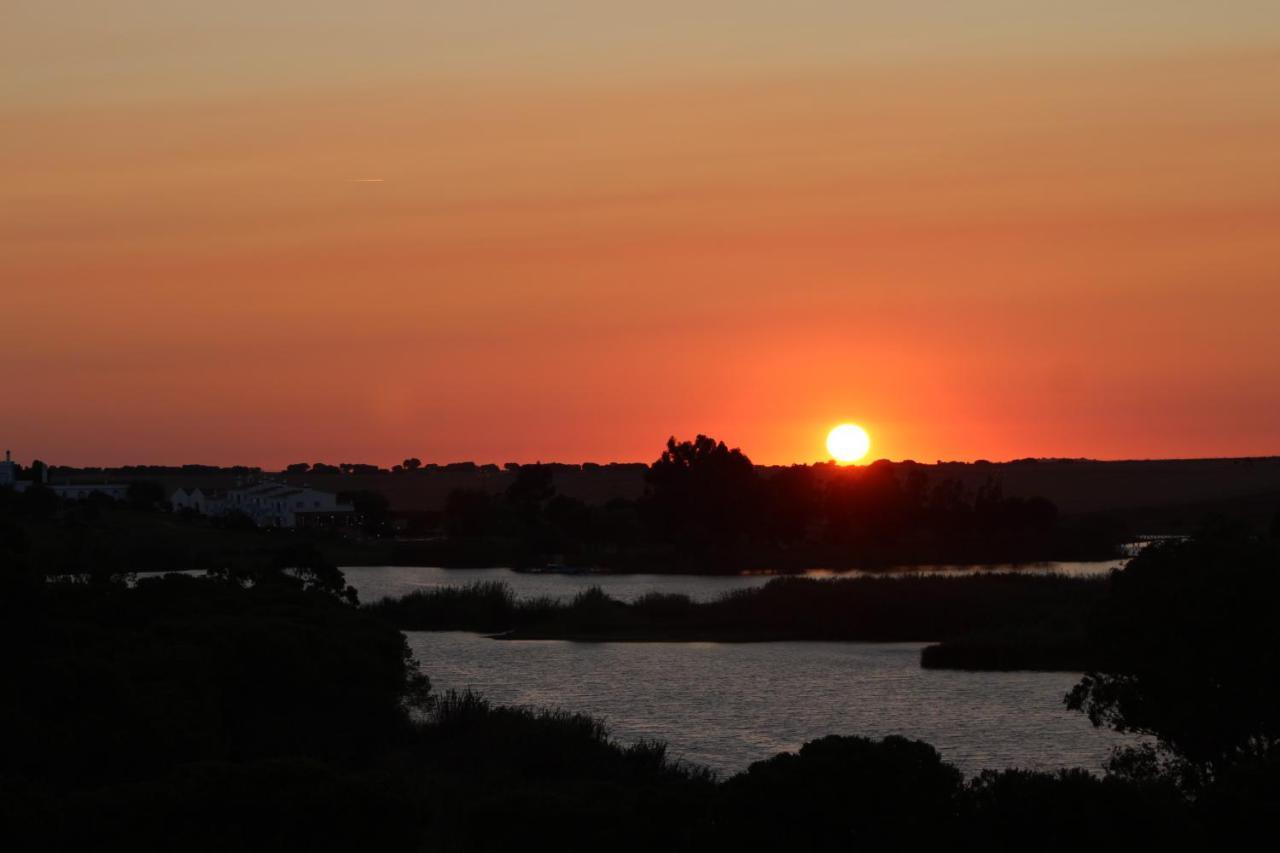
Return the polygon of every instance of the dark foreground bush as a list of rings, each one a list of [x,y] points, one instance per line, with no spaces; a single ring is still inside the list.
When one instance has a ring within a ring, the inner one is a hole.
[[[0,822],[13,850],[181,850],[189,853],[233,851],[318,850],[416,850],[424,834],[415,793],[387,774],[345,769],[311,759],[295,758],[245,762],[200,762],[175,766],[155,775],[88,787],[32,787],[27,780],[7,780],[0,789]]]
[[[671,761],[659,743],[617,744],[601,722],[573,713],[492,706],[476,695],[450,693],[430,701],[398,631],[337,595],[293,577],[258,575],[251,585],[213,578],[166,577],[137,585],[4,583],[0,609],[6,683],[0,701],[0,844],[5,850],[216,850],[673,851],[1157,849],[1195,843],[1232,847],[1248,831],[1270,824],[1277,790],[1274,756],[1257,753],[1226,768],[1193,792],[1138,760],[1104,780],[1087,774],[988,773],[969,784],[927,744],[896,738],[825,737],[720,783],[704,770]],[[616,603],[592,593],[571,604],[585,620],[607,618]],[[654,597],[645,605],[679,619],[684,603]]]
[[[198,761],[247,761],[296,756],[342,760],[380,750],[400,736],[407,725],[401,702],[421,694],[424,686],[401,634],[331,595],[287,578],[246,588],[231,582],[172,575],[140,581],[133,589],[121,584],[43,583],[21,602],[7,601],[0,653],[12,692],[0,705],[0,729],[9,741],[4,757],[7,769],[49,784],[90,785],[102,780],[142,779],[162,769]]]
[[[865,738],[829,736],[806,744],[795,754],[785,753],[752,765],[747,771],[727,781],[719,792],[717,813],[724,836],[721,840],[736,849],[872,850],[933,848],[955,834],[962,793],[962,776],[955,768],[943,762],[933,746],[895,736],[877,742]]]
[[[1240,762],[1272,761],[1280,751],[1280,620],[1276,613],[1280,595],[1280,541],[1228,531],[1210,531],[1191,541],[1165,543],[1148,549],[1112,578],[1109,595],[1091,630],[1098,644],[1106,650],[1106,664],[1089,673],[1071,694],[1070,704],[1087,713],[1096,724],[1155,736],[1169,752],[1180,757],[1188,776],[1211,781]]]
[[[467,630],[489,632],[508,630],[512,624],[517,606],[517,601],[508,584],[496,582],[473,582],[460,587],[447,587],[413,592],[397,599],[385,599],[369,606],[371,610],[402,630]]]
[[[429,780],[434,790],[430,808],[438,832],[432,838],[457,849],[502,851],[532,846],[539,849],[594,851],[604,849],[638,850],[690,849],[707,824],[714,779],[706,769],[668,761],[664,745],[645,741],[625,747],[609,739],[604,724],[587,716],[559,711],[494,706],[472,693],[447,693],[434,705],[412,751],[416,773]]]
[[[4,583],[0,609],[6,684],[0,700],[0,845],[6,849],[356,850],[505,849],[533,838],[556,839],[561,849],[652,849],[685,837],[703,820],[712,780],[708,772],[671,763],[659,744],[619,745],[608,738],[601,723],[578,714],[495,707],[470,694],[449,694],[431,702],[399,631],[322,589],[283,573],[257,576],[255,582],[167,575],[130,586],[122,583]]]
[[[669,762],[664,743],[644,740],[625,747],[611,740],[603,722],[586,715],[561,710],[495,706],[475,693],[449,691],[433,703],[422,737],[434,763],[471,774],[490,772],[541,779],[577,777],[623,779],[657,779],[675,782],[705,783],[712,780],[710,772],[698,766]]]

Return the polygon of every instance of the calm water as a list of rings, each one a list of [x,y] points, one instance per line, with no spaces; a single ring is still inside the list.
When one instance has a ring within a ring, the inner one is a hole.
[[[614,598],[630,601],[650,591],[685,594],[696,600],[709,600],[731,590],[762,586],[772,578],[767,575],[735,576],[637,574],[616,575],[596,574],[537,574],[517,572],[506,568],[467,569],[447,569],[430,567],[368,566],[342,568],[348,582],[357,589],[361,602],[370,602],[386,597],[397,597],[417,590],[465,584],[476,581],[501,581],[507,583],[519,597],[545,596],[568,598],[591,586],[599,586]],[[1123,560],[1099,562],[1053,562],[1016,567],[1021,573],[1048,574],[1057,573],[1078,576],[1104,575],[1124,564]],[[961,575],[984,571],[1012,570],[1008,567],[933,566],[896,570],[900,573]],[[856,576],[865,572],[846,572],[812,571],[807,576],[824,578]]]
[[[919,663],[920,644],[820,643],[578,643],[563,641],[497,641],[466,632],[407,632],[409,644],[437,690],[472,688],[498,703],[564,708],[604,718],[614,736],[625,742],[651,737],[668,742],[672,756],[705,764],[727,775],[745,769],[749,764],[824,734],[903,735],[928,741],[966,774],[1006,767],[1099,769],[1114,745],[1135,741],[1091,727],[1083,715],[1065,710],[1061,699],[1079,677],[1068,673],[978,673],[921,670]]]
[[[1066,711],[1061,699],[1079,678],[1071,673],[985,673],[922,670],[919,665],[920,644],[786,642],[782,643],[579,643],[564,641],[497,641],[472,633],[407,632],[409,644],[437,690],[473,688],[497,703],[556,707],[604,718],[614,737],[627,742],[649,737],[667,742],[673,757],[704,764],[727,776],[754,762],[826,734],[903,735],[928,741],[966,774],[1009,767],[1099,769],[1114,746],[1136,741],[1091,727],[1083,715]],[[501,568],[458,570],[424,567],[350,567],[342,569],[364,602],[424,589],[482,581],[504,581],[520,596],[570,597],[594,584],[619,599],[632,600],[647,592],[681,593],[705,601],[731,590],[764,585],[770,576],[606,575],[527,574]],[[1124,561],[1080,563],[1049,563],[1018,569],[1023,572],[1102,576]],[[946,566],[910,569],[927,574],[970,574],[987,568]],[[814,578],[849,576],[857,573],[812,572]]]

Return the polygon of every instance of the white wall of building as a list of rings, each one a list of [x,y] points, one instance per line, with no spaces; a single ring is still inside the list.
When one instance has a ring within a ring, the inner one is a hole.
[[[354,510],[350,504],[340,502],[335,494],[305,487],[297,487],[269,481],[264,481],[227,490],[226,494],[214,496],[199,489],[178,489],[170,498],[175,509],[191,509],[206,515],[221,515],[234,512],[243,513],[260,526],[293,528],[310,515],[318,516],[349,513]]]

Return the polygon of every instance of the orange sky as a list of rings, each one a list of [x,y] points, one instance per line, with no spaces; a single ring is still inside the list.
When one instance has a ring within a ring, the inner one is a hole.
[[[810,0],[617,4],[593,2],[430,4],[393,0],[199,4],[192,2],[18,3],[0,39],[0,276],[6,318],[0,340],[0,443],[63,464],[338,461],[652,460],[668,434],[714,433],[766,463],[821,459],[826,428],[845,419],[868,427],[875,456],[924,460],[1030,456],[1155,457],[1280,454],[1280,5],[1248,2],[1033,3],[910,1],[894,12],[882,4]]]

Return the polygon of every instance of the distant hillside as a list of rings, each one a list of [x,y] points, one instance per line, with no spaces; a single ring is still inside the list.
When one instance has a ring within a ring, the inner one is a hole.
[[[1042,496],[1054,502],[1062,512],[1068,514],[1194,504],[1207,504],[1253,496],[1280,493],[1280,457],[1228,459],[1127,461],[1057,460],[1025,460],[1003,463],[945,463],[915,466],[933,477],[954,478],[973,486],[993,477],[1002,483],[1005,493],[1016,496]],[[905,468],[912,463],[899,463]]]

